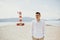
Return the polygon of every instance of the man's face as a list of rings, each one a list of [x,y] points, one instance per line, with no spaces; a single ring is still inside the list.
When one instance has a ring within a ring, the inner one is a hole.
[[[38,14],[36,14],[36,19],[39,20],[41,16]]]

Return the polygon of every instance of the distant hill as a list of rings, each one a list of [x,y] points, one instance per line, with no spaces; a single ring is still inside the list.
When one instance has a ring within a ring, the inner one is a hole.
[[[18,18],[9,18],[5,19],[0,19],[0,22],[16,22],[20,19]],[[24,22],[29,22],[33,20],[34,20],[34,18],[28,17],[24,17],[22,18]]]
[[[43,19],[46,21],[60,21],[60,19]]]

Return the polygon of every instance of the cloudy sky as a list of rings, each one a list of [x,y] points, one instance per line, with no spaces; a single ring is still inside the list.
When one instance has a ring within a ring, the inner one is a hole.
[[[18,17],[17,11],[21,11],[23,13],[23,17],[33,17],[34,19],[35,15],[34,15],[36,11],[39,11],[41,13],[42,17],[42,18],[46,18],[50,19],[53,18],[51,19],[55,18],[53,19],[58,18],[60,18],[60,0],[0,0],[0,18],[13,18]]]

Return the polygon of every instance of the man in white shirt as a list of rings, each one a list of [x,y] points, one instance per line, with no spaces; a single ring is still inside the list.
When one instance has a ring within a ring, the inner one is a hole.
[[[32,22],[32,39],[35,40],[44,40],[44,27],[45,23],[44,22],[41,18],[41,14],[38,12],[36,12],[36,20]]]

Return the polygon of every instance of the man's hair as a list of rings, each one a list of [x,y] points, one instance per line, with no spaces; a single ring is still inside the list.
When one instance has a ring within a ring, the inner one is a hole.
[[[37,12],[35,13],[41,15],[40,12]]]

